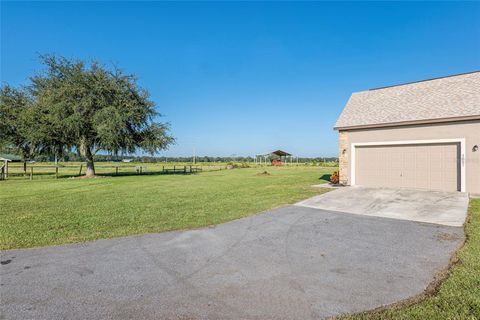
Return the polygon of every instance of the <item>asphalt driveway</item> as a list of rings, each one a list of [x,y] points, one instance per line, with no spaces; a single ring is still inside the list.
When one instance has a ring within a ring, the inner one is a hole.
[[[463,228],[383,218],[331,212],[306,207],[290,206],[210,228],[183,232],[174,232],[96,241],[91,243],[34,249],[5,251],[1,256],[1,315],[7,319],[303,319],[319,318],[369,309],[394,302],[421,293],[432,280],[434,273],[446,266],[451,255],[463,240]]]

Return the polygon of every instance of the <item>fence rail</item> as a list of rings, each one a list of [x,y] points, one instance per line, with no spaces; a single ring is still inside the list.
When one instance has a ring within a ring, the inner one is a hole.
[[[0,180],[5,180],[9,178],[16,179],[22,178],[32,180],[42,178],[60,178],[77,177],[82,176],[85,172],[83,164],[62,166],[48,165],[21,165],[15,166],[10,165],[7,170],[5,165],[0,166]],[[194,174],[205,170],[202,167],[193,165],[164,165],[160,166],[156,165],[141,165],[129,166],[102,165],[94,167],[98,175],[112,176],[129,175],[143,175],[166,174]],[[214,167],[210,166],[205,171],[223,170],[225,166],[218,166]]]
[[[152,175],[159,174],[193,174],[204,171],[216,171],[237,168],[262,168],[270,166],[250,163],[214,163],[210,164],[202,163],[197,165],[185,163],[136,163],[132,164],[112,163],[96,163],[95,170],[97,175],[104,176]],[[51,163],[32,163],[14,162],[3,166],[0,170],[0,180],[15,179],[36,180],[38,179],[73,178],[81,176],[85,174],[85,167],[83,163],[62,163],[58,165]],[[313,165],[303,164],[290,164],[283,167],[309,167]]]

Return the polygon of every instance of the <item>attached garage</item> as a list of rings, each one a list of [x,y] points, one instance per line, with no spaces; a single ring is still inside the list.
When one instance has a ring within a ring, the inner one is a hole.
[[[366,186],[377,187],[411,188],[416,189],[446,191],[461,191],[461,164],[460,160],[461,142],[427,143],[421,143],[407,144],[403,143],[391,145],[385,144],[360,144],[354,145],[354,175],[352,179],[354,184]]]
[[[372,187],[403,188],[442,191],[458,191],[480,194],[480,72],[465,74],[364,91],[352,94],[335,127],[339,132],[340,182],[346,185],[359,185]]]

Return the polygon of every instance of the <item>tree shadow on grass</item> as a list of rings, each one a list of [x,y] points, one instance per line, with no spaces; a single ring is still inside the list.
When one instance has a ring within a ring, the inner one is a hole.
[[[115,172],[111,173],[100,173],[96,175],[110,177],[131,176],[147,176],[168,175],[189,175],[198,173],[196,172],[188,172],[190,171],[184,172],[179,172],[181,171],[173,172],[163,172],[161,171],[157,172],[144,172],[140,173],[136,172],[119,172],[117,175]]]

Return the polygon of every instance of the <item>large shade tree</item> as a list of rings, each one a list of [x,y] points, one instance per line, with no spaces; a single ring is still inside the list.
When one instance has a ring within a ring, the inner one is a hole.
[[[124,153],[133,153],[139,150],[152,154],[167,148],[175,140],[168,134],[168,125],[155,121],[160,115],[155,109],[155,104],[150,98],[148,91],[140,87],[135,76],[126,74],[117,68],[108,68],[96,62],[86,63],[82,61],[47,55],[40,58],[45,67],[44,71],[32,77],[30,85],[26,87],[28,100],[25,116],[19,117],[17,123],[21,123],[29,129],[20,135],[25,138],[29,147],[39,153],[60,154],[67,150],[75,150],[85,157],[88,178],[95,175],[94,156],[98,151],[106,151],[113,154]],[[4,97],[4,91],[2,87],[2,104],[11,105]],[[1,107],[7,111],[8,118],[11,107]],[[11,132],[5,131],[7,136],[13,136]]]
[[[33,150],[31,146],[31,141],[28,136],[31,132],[30,125],[33,116],[30,111],[32,106],[32,99],[27,90],[23,88],[14,88],[8,85],[4,85],[0,90],[0,150],[8,152],[13,150],[21,155],[23,159],[27,159],[32,156]]]

